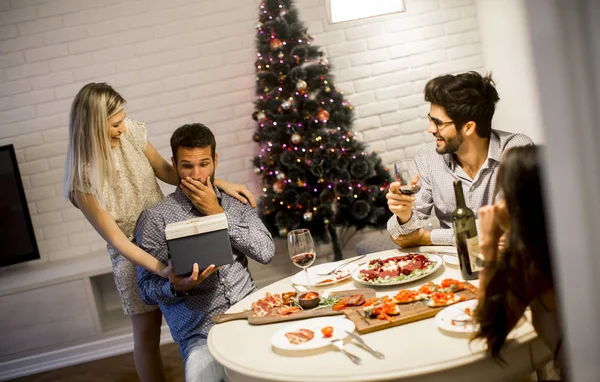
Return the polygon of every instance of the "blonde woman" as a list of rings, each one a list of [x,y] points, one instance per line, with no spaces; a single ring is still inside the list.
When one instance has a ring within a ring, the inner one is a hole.
[[[150,306],[142,303],[137,285],[136,264],[163,277],[168,277],[165,266],[133,243],[136,222],[141,212],[164,197],[155,178],[177,186],[178,178],[176,171],[155,149],[147,139],[145,124],[127,118],[124,108],[126,101],[111,87],[104,83],[91,83],[84,86],[75,97],[71,108],[69,124],[69,144],[66,162],[64,187],[65,195],[83,214],[101,236],[106,240],[113,267],[115,282],[119,292],[124,313],[131,317],[134,337],[134,358],[137,372],[141,381],[165,381],[159,347],[162,316],[157,306]],[[215,179],[215,184],[225,192],[244,202],[244,196],[255,206],[251,193],[244,187]]]

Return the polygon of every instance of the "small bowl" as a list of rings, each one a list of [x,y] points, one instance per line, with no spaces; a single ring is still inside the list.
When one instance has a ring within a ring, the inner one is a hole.
[[[302,294],[298,296],[298,302],[301,307],[306,310],[315,308],[319,305],[320,299],[319,293],[315,292],[308,292]],[[304,298],[308,293],[313,293],[317,295],[316,297],[310,299],[306,299]]]

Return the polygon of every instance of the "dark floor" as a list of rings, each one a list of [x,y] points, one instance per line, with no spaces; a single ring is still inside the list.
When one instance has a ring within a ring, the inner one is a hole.
[[[30,376],[12,380],[12,382],[80,382],[84,381],[89,382],[135,382],[139,381],[134,367],[133,352],[121,355],[112,357],[82,364],[50,371]],[[177,345],[173,343],[161,346],[161,351],[165,373],[168,382],[180,382],[185,381],[183,363]]]

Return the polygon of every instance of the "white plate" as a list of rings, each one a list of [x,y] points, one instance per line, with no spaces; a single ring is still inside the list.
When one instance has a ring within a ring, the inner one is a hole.
[[[352,263],[348,264],[339,270],[346,272],[347,270],[347,275],[344,277],[336,280],[334,274],[322,276],[316,273],[329,271],[339,265],[339,263],[327,263],[311,267],[308,268],[309,277],[312,287],[318,287],[325,286],[337,283],[346,280],[351,277],[352,272],[359,267],[356,263]],[[304,271],[301,271],[293,276],[292,283],[298,285],[306,285],[306,276]],[[318,283],[328,279],[335,279],[332,282]]]
[[[349,335],[345,331],[353,332],[355,328],[355,324],[351,321],[343,317],[322,317],[298,321],[279,330],[272,336],[271,341],[272,346],[285,350],[307,350],[320,348],[330,345],[332,339],[343,339]],[[300,329],[308,329],[314,332],[314,339],[301,344],[292,344],[285,335],[285,333],[296,331]],[[332,326],[334,329],[332,337],[325,338],[321,332],[321,329],[327,326]]]
[[[477,306],[477,300],[469,300],[467,301],[461,302],[447,307],[439,312],[435,317],[436,324],[440,329],[451,332],[460,333],[472,333],[477,329],[477,325],[469,323],[465,324],[457,322],[453,322],[453,320],[463,320],[472,318],[464,312],[467,307],[473,312]]]
[[[458,267],[459,265],[458,257],[455,255],[444,255],[443,257],[445,264],[447,264]]]
[[[360,277],[360,271],[368,268],[368,263],[363,265],[352,272],[352,276],[355,281],[359,283],[364,285],[375,286],[390,286],[404,284],[412,282],[418,280],[427,276],[433,273],[442,265],[443,261],[441,257],[437,255],[433,254],[421,253],[429,259],[436,262],[434,267],[420,275],[412,278],[403,280],[386,283],[374,283],[363,281]],[[386,259],[390,257],[396,257],[405,255],[401,253],[393,256],[387,256],[380,259]]]

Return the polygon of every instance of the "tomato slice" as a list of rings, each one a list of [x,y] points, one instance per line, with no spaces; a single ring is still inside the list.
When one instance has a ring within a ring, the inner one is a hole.
[[[323,327],[321,331],[324,337],[331,337],[333,334],[334,329],[332,326]]]

